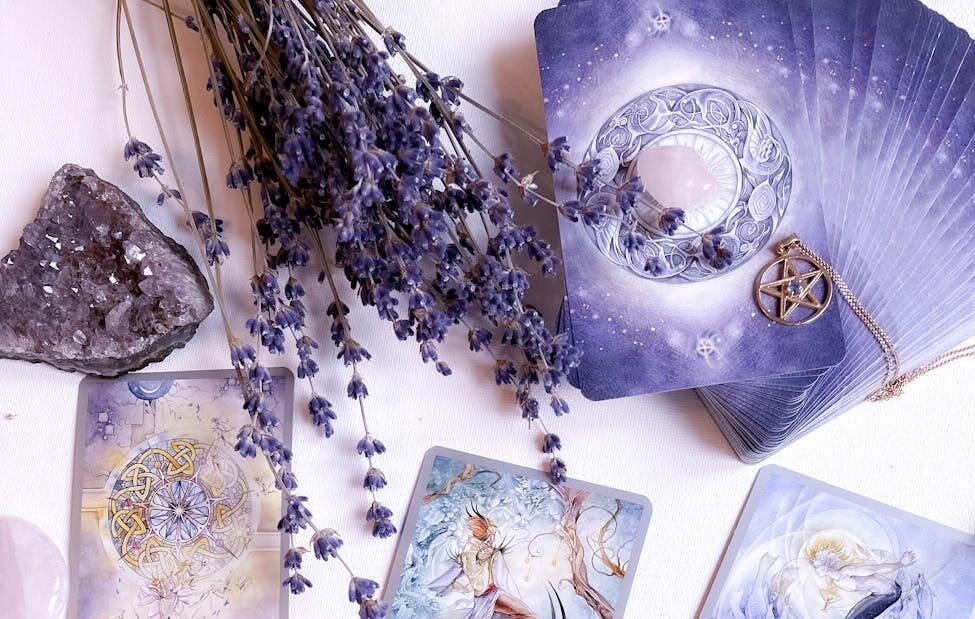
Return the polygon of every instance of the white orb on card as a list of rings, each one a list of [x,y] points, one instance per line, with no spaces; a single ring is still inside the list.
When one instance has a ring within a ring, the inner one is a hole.
[[[687,211],[691,211],[713,200],[717,188],[716,181],[698,152],[688,146],[678,145],[661,145],[643,152],[638,160],[637,168],[647,190],[661,205],[670,208],[679,208]]]
[[[711,136],[695,131],[687,131],[666,134],[646,147],[636,160],[635,173],[639,175],[647,192],[660,207],[683,209],[688,229],[703,230],[718,225],[735,202],[740,188],[740,169],[734,153],[723,143]]]

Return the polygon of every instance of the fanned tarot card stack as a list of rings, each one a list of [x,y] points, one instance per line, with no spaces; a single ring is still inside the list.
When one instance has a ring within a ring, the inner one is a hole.
[[[889,368],[878,340],[854,311],[824,264],[837,272],[895,345],[903,373],[921,367],[975,334],[975,44],[967,33],[915,0],[563,0],[562,5],[539,14],[535,28],[549,136],[568,138],[573,160],[598,163],[598,179],[590,184],[569,166],[554,176],[558,201],[577,201],[582,212],[608,213],[597,225],[561,222],[567,288],[560,325],[585,356],[573,382],[592,400],[695,387],[740,458],[756,462],[868,397],[884,384]],[[619,198],[638,176],[645,190],[631,207]],[[793,236],[818,257],[818,262],[789,252]]]

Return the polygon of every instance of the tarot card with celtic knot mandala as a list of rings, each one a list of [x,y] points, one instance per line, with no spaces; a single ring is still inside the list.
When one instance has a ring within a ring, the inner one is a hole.
[[[287,605],[279,581],[282,538],[276,528],[282,499],[264,462],[241,458],[233,449],[236,433],[245,418],[234,373],[219,371],[165,374],[138,374],[114,380],[91,380],[83,383],[79,406],[72,547],[74,617],[78,619],[138,619],[286,617]],[[281,439],[289,444],[292,377],[284,371],[274,373],[273,409],[283,418]]]

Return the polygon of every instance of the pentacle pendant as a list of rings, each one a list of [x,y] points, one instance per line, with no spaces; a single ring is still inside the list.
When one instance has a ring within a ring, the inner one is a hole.
[[[779,324],[789,326],[798,326],[808,324],[818,319],[827,309],[832,299],[833,287],[830,277],[816,262],[794,253],[786,253],[768,264],[757,276],[754,288],[755,299],[763,314],[771,320]]]

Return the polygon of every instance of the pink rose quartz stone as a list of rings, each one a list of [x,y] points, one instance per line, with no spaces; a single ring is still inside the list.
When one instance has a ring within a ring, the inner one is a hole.
[[[20,518],[0,516],[0,615],[5,619],[60,619],[65,611],[68,595],[68,575],[65,561],[55,544],[41,529]]]
[[[719,190],[719,185],[704,159],[693,147],[682,145],[661,145],[649,149],[640,155],[637,162],[637,171],[647,192],[664,207],[681,209],[688,213],[696,209],[707,205],[715,199]]]

